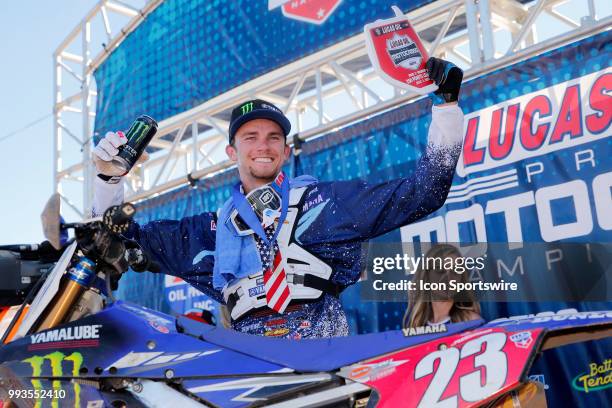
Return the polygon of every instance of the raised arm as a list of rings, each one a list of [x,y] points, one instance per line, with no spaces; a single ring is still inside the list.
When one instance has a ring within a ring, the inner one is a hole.
[[[370,239],[420,219],[437,210],[444,204],[450,188],[461,149],[463,119],[463,115],[457,104],[443,107],[433,107],[432,118],[426,150],[418,162],[416,170],[408,177],[378,184],[370,184],[360,180],[332,184],[334,199],[353,222],[357,239]]]
[[[314,215],[301,218],[308,220],[306,225],[298,226],[298,231],[303,231],[303,240],[314,244],[331,239],[337,242],[369,239],[411,223],[435,211],[444,204],[450,188],[461,149],[463,130],[463,114],[457,103],[463,74],[461,70],[449,62],[431,57],[427,64],[429,75],[439,85],[439,89],[433,95],[432,119],[428,134],[428,142],[424,153],[418,162],[415,170],[409,177],[376,184],[370,184],[362,180],[319,184],[320,196],[318,205],[305,209]]]
[[[93,185],[94,191],[94,198],[92,212],[92,216],[99,216],[103,214],[105,210],[111,206],[122,204],[124,197],[124,189],[123,170],[116,167],[113,163],[113,157],[119,153],[119,147],[128,141],[123,132],[118,132],[108,132],[98,143],[93,150],[93,161],[96,168],[97,177],[96,175]],[[143,155],[143,160],[146,160],[147,155]]]

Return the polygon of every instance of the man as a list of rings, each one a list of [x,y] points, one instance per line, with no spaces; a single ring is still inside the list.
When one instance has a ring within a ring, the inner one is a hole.
[[[319,182],[309,175],[290,180],[280,170],[291,152],[285,141],[290,129],[290,122],[276,106],[261,100],[248,101],[235,108],[231,116],[227,154],[237,165],[241,181],[233,188],[232,197],[223,205],[217,220],[213,213],[206,213],[176,221],[155,221],[143,226],[133,225],[128,234],[133,238],[161,264],[163,272],[178,276],[228,306],[233,329],[253,334],[294,338],[332,337],[348,334],[348,325],[338,297],[339,292],[359,279],[361,243],[424,217],[442,206],[447,196],[461,148],[463,123],[463,115],[457,104],[462,77],[461,70],[445,61],[431,57],[427,65],[430,76],[440,87],[435,95],[426,151],[410,177],[372,185],[360,180],[333,182]],[[94,212],[99,213],[109,206],[122,202],[123,192],[119,177],[114,177],[108,164],[126,138],[118,133],[109,133],[94,150],[96,166],[103,175],[96,183]]]

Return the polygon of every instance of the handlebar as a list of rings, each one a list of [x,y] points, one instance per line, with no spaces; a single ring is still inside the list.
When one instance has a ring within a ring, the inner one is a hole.
[[[108,208],[100,219],[87,223],[74,225],[76,238],[80,248],[86,255],[97,263],[102,262],[112,267],[116,273],[121,274],[131,268],[135,271],[140,272],[147,270],[154,272],[160,271],[159,265],[152,261],[136,242],[121,236],[128,231],[136,210],[135,206],[129,202],[121,205]]]

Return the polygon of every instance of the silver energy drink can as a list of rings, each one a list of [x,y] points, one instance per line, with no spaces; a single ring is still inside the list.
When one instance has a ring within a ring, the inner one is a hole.
[[[157,121],[146,115],[140,115],[133,123],[125,135],[128,140],[126,144],[122,145],[119,149],[118,155],[113,158],[113,162],[127,173],[134,165],[140,157],[149,143],[157,132]]]

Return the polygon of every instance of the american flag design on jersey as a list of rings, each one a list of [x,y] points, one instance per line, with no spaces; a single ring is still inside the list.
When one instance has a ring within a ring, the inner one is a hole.
[[[274,182],[279,188],[280,188],[285,177],[284,172],[280,172],[277,176]]]
[[[276,241],[274,241],[272,251],[269,246],[258,237],[256,237],[257,246],[261,257],[262,264],[264,271],[264,283],[267,306],[279,313],[283,313],[291,300],[291,296],[286,277],[286,273],[283,266],[282,257]],[[274,224],[265,228],[266,237],[271,240],[274,234]]]

